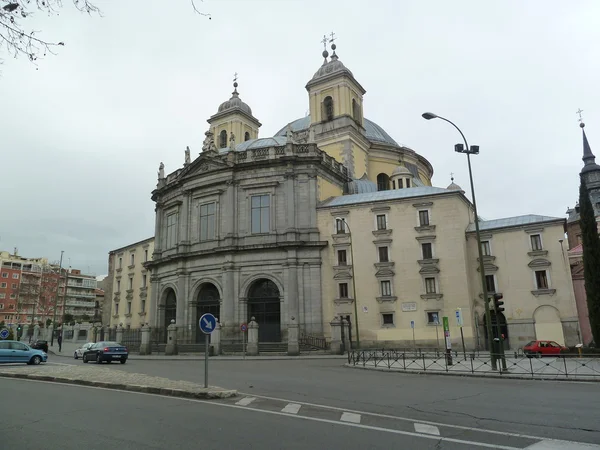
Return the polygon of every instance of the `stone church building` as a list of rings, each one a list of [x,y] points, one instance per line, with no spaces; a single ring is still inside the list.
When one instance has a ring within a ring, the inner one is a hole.
[[[411,325],[423,331],[417,341],[422,345],[434,345],[441,316],[452,316],[459,306],[465,313],[464,335],[470,346],[483,346],[482,300],[479,296],[476,249],[472,227],[472,204],[455,182],[446,188],[432,187],[433,166],[414,150],[398,144],[385,130],[363,116],[364,88],[338,57],[334,44],[331,53],[323,52],[324,61],[306,85],[310,114],[287,124],[273,137],[259,138],[260,121],[240,98],[237,81],[230,99],[222,103],[209,119],[201,154],[193,159],[187,149],[184,166],[167,175],[161,162],[156,189],[151,194],[157,206],[153,257],[143,265],[151,272],[146,321],[153,327],[164,328],[174,320],[186,340],[201,342],[197,319],[208,311],[220,319],[224,343],[241,341],[240,325],[254,316],[259,325],[259,342],[286,342],[288,325],[298,324],[301,335],[330,337],[330,321],[337,315],[349,316],[352,323],[358,322],[366,345],[385,341],[404,346],[412,342]],[[573,340],[578,326],[571,279],[554,240],[563,233],[564,219],[541,216],[526,216],[487,223],[486,271],[489,292],[504,292],[511,310],[500,320],[507,335],[513,326],[515,346],[544,333],[564,342]],[[510,299],[510,288],[518,289]],[[511,250],[517,257],[505,257]]]

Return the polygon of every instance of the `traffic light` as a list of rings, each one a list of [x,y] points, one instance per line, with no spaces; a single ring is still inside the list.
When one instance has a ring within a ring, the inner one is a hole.
[[[506,310],[503,306],[505,301],[502,301],[503,295],[498,293],[495,293],[493,297],[494,305],[494,309],[496,313],[500,313]]]

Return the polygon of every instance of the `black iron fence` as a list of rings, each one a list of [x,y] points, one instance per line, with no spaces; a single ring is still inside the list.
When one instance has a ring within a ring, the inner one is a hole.
[[[329,350],[329,342],[323,337],[315,336],[304,334],[299,337],[299,344],[302,350]]]
[[[141,343],[141,329],[123,329],[123,337],[120,343],[128,348],[129,351],[139,351]]]
[[[437,372],[486,376],[515,376],[525,378],[554,379],[590,379],[600,381],[600,357],[572,355],[560,355],[535,358],[515,354],[505,355],[504,363],[497,354],[497,369],[492,368],[492,354],[482,352],[478,354],[452,351],[449,355],[438,352],[407,352],[395,350],[350,350],[348,354],[348,364],[352,366],[416,373]]]

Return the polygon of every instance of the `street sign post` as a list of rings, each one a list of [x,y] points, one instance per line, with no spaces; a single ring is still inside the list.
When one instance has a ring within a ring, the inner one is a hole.
[[[209,313],[205,313],[199,320],[199,327],[201,331],[205,334],[205,378],[204,387],[208,389],[208,367],[209,345],[209,337],[211,333],[215,330],[216,326],[216,320],[215,316]]]
[[[463,326],[463,319],[462,312],[461,308],[457,308],[455,312],[457,324],[460,330],[462,346],[463,348],[463,353],[464,359],[466,362],[466,351],[464,339]]]
[[[447,316],[442,317],[445,341],[446,355],[446,359],[448,366],[452,365],[451,344],[450,337],[449,324],[449,320]]]
[[[243,357],[245,360],[246,352],[246,333],[248,329],[248,327],[246,323],[242,323],[240,327],[241,332],[242,330],[242,335],[243,353]]]
[[[8,338],[10,333],[8,329],[7,328],[3,328],[0,332],[0,339],[2,339],[4,340]]]

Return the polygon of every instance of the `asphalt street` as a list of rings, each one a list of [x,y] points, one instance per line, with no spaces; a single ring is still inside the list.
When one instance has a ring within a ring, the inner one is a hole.
[[[246,408],[230,403],[187,400],[86,387],[42,382],[3,379],[0,384],[0,394],[5,405],[10,405],[0,424],[0,447],[5,448],[17,448],[21,450],[68,450],[117,448],[121,450],[176,449],[287,449],[349,449],[433,449],[465,450],[479,447],[467,439],[443,438],[437,435],[428,434],[427,429],[417,432],[411,428],[404,431],[357,424],[351,415],[346,417],[335,413],[325,417],[304,416],[297,411],[281,412]],[[492,444],[486,448],[522,448],[534,441],[513,439],[516,447],[503,447]]]
[[[209,361],[209,383],[223,387],[237,389],[245,396],[265,397],[286,402],[308,403],[319,406],[340,408],[362,414],[380,414],[438,424],[468,427],[502,433],[513,433],[572,441],[600,444],[600,387],[599,383],[487,379],[434,375],[418,375],[380,372],[345,368],[340,360],[283,360],[253,361],[249,359],[244,361]],[[200,361],[130,361],[126,365],[112,364],[111,370],[122,370],[188,381],[203,382],[204,364]],[[83,363],[65,358],[52,358],[56,363],[79,364]]]

